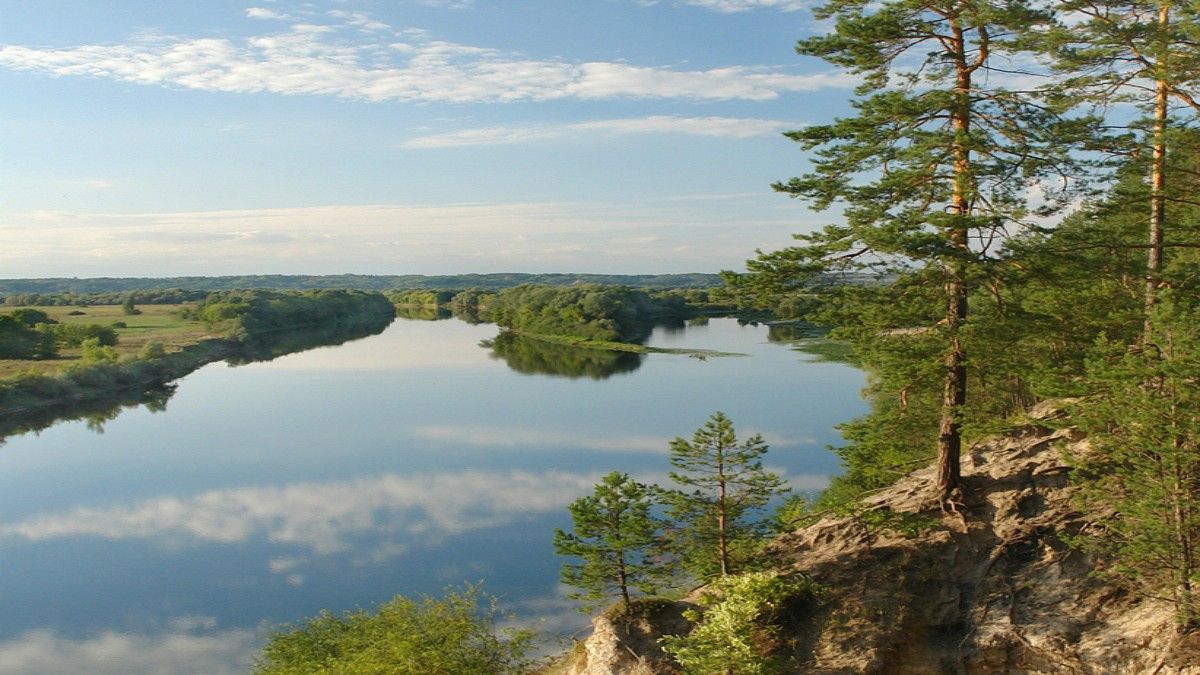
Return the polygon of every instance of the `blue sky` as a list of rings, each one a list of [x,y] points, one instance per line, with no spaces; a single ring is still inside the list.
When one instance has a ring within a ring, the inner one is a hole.
[[[653,273],[739,269],[756,248],[775,249],[827,219],[770,190],[769,183],[803,171],[803,155],[779,133],[843,113],[853,82],[822,63],[793,54],[794,41],[817,30],[804,1],[784,0],[463,0],[179,2],[4,2],[0,36],[0,276],[169,276],[187,274],[552,272]]]

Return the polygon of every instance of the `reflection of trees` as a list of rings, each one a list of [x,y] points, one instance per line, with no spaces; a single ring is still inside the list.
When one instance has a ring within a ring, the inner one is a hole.
[[[409,320],[434,321],[448,319],[452,317],[452,313],[443,307],[439,306],[396,306],[396,317]]]
[[[857,361],[852,349],[848,343],[827,339],[829,328],[803,322],[791,322],[768,325],[768,340],[773,343],[789,343],[794,350],[810,355],[818,362],[830,362],[857,365]]]
[[[127,408],[142,406],[155,413],[163,411],[177,388],[173,381],[222,356],[232,365],[269,360],[283,355],[321,346],[331,346],[380,333],[391,323],[392,316],[377,316],[350,325],[334,325],[259,334],[253,341],[236,346],[232,353],[227,349],[196,346],[200,356],[177,352],[160,359],[109,366],[103,370],[85,371],[94,373],[93,377],[76,376],[87,380],[88,385],[72,384],[53,378],[38,378],[47,388],[39,393],[36,383],[28,385],[19,393],[9,396],[5,403],[14,404],[8,410],[0,410],[0,442],[8,436],[39,431],[62,421],[85,420],[89,429],[103,434],[104,425],[118,416]]]
[[[809,323],[799,322],[768,324],[768,341],[773,342],[792,342],[803,340],[822,338],[828,333],[828,328]]]
[[[161,384],[148,389],[136,389],[111,391],[103,400],[91,400],[26,409],[17,413],[0,416],[0,442],[9,436],[40,431],[62,421],[85,420],[89,429],[98,433],[103,433],[105,423],[114,419],[126,409],[145,405],[151,412],[165,411],[167,402],[175,392],[176,384]]]
[[[559,344],[523,337],[503,330],[495,339],[482,341],[481,346],[491,349],[492,358],[503,359],[512,370],[524,374],[544,374],[574,378],[587,377],[598,380],[607,378],[615,374],[632,372],[641,366],[643,355],[637,353],[583,348]]]
[[[244,343],[234,356],[229,357],[227,361],[232,365],[241,365],[252,362],[267,361],[288,354],[303,351],[317,347],[334,346],[381,333],[394,319],[390,316],[369,316],[360,321],[349,324],[336,324],[312,326],[300,329],[273,332],[261,334]]]

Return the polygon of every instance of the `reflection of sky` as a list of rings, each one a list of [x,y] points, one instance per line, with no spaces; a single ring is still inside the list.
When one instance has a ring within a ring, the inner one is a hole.
[[[637,371],[609,381],[516,375],[477,346],[495,327],[401,321],[377,337],[244,367],[209,366],[186,378],[164,413],[129,410],[96,435],[80,423],[65,423],[35,435],[9,439],[0,456],[0,591],[14,610],[0,616],[0,672],[34,672],[20,665],[42,653],[62,654],[64,666],[104,649],[113,654],[162,653],[162,663],[174,663],[168,653],[215,654],[213,663],[232,663],[261,621],[296,620],[324,608],[367,607],[396,593],[438,592],[448,584],[481,580],[512,607],[533,611],[562,604],[556,585],[558,564],[549,545],[553,528],[568,526],[564,505],[589,490],[599,474],[616,468],[642,477],[663,475],[667,442],[676,435],[689,436],[714,410],[724,410],[744,433],[761,432],[773,448],[766,460],[801,489],[817,489],[836,468],[836,460],[821,447],[837,439],[830,426],[861,411],[859,373],[837,364],[809,363],[785,346],[766,344],[766,329],[723,320],[667,336],[656,334],[654,343],[745,352],[752,357],[699,359],[652,353]],[[183,631],[179,617],[206,617]]]

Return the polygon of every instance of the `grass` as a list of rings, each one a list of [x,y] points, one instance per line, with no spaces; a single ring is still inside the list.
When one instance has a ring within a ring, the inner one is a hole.
[[[148,342],[156,340],[163,343],[169,353],[205,339],[219,336],[209,331],[201,321],[182,319],[180,309],[191,305],[140,305],[141,314],[126,315],[120,305],[92,305],[88,306],[34,306],[28,308],[42,311],[58,322],[66,324],[96,324],[110,326],[116,322],[124,322],[127,327],[115,329],[118,335],[118,343],[115,348],[122,357],[134,356]],[[6,379],[24,373],[52,374],[78,361],[80,357],[80,349],[61,349],[59,358],[43,360],[0,359],[0,379]],[[0,313],[9,313],[22,307],[4,307]],[[72,311],[83,313],[72,315]]]

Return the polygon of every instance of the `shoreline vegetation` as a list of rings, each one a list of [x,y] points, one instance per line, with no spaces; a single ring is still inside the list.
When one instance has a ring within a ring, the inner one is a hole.
[[[649,290],[627,286],[606,286],[594,284],[559,286],[525,284],[493,292],[479,288],[457,289],[399,290],[387,294],[404,318],[435,320],[455,316],[472,323],[487,322],[498,324],[505,332],[531,340],[574,348],[643,354],[652,353],[680,354],[700,358],[745,355],[698,348],[660,348],[643,345],[656,324],[736,314],[736,303],[722,288]],[[492,347],[497,341],[485,341],[484,347]]]
[[[584,349],[626,352],[638,354],[659,353],[683,355],[706,358],[713,357],[747,356],[747,354],[739,352],[727,352],[715,350],[696,348],[669,348],[653,347],[635,343],[599,340],[567,335],[552,335],[532,333],[511,329],[504,329],[509,333],[532,340]]]
[[[169,346],[159,339],[130,341],[141,349],[118,352],[119,338],[139,331],[123,324],[110,345],[83,343],[81,355],[34,361],[11,359],[6,361],[26,364],[26,369],[0,380],[0,437],[43,429],[64,419],[84,419],[99,425],[120,413],[124,408],[143,404],[161,410],[174,392],[173,382],[205,365],[223,360],[235,365],[265,360],[318,346],[337,344],[381,332],[395,318],[391,304],[380,293],[336,290],[303,292],[241,291],[212,293],[193,306],[176,306],[148,314],[158,319],[157,330],[143,331],[158,337],[177,336]],[[87,307],[87,311],[71,310],[79,315],[104,317],[112,307]]]

